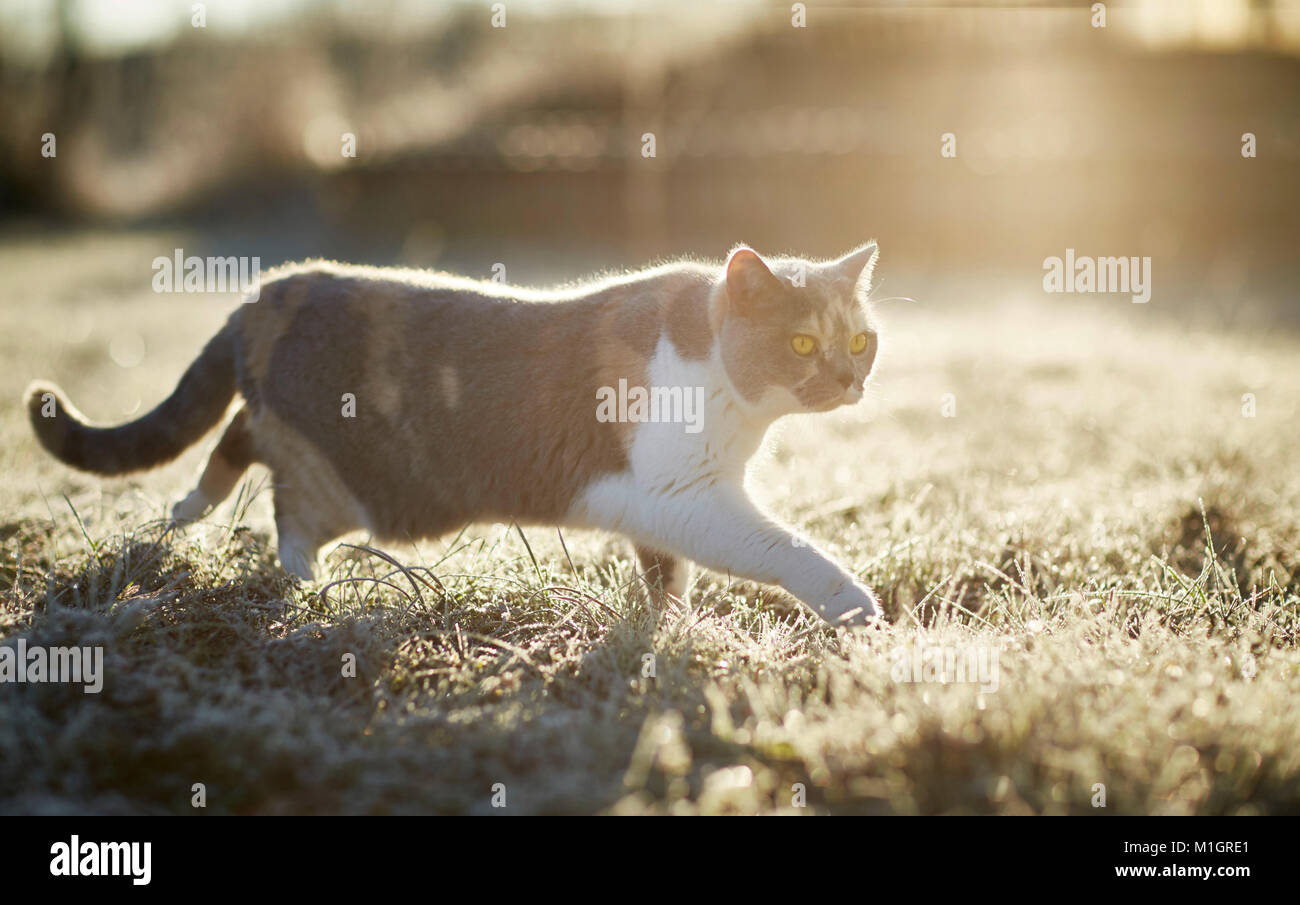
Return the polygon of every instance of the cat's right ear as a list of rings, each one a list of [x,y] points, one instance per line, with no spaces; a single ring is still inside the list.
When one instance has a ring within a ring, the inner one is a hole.
[[[755,251],[745,246],[740,246],[732,252],[726,266],[726,285],[730,312],[745,317],[756,315],[778,298],[783,288],[781,283]]]

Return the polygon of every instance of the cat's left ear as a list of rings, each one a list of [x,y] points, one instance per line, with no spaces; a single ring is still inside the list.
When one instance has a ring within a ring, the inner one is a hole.
[[[839,259],[829,263],[825,266],[839,274],[841,278],[853,285],[863,282],[870,282],[878,256],[878,248],[876,242],[872,240],[845,255]]]

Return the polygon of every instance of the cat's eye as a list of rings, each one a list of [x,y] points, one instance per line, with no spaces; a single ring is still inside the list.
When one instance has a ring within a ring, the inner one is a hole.
[[[796,354],[803,356],[811,355],[817,349],[817,342],[813,337],[806,334],[797,334],[792,337],[791,345]]]
[[[869,341],[868,333],[859,333],[853,336],[850,342],[850,350],[851,354],[858,355],[865,351]]]

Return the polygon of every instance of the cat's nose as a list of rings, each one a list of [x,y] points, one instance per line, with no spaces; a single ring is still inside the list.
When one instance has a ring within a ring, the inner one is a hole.
[[[845,389],[849,388],[854,382],[855,376],[851,370],[838,370],[834,376],[837,382]]]

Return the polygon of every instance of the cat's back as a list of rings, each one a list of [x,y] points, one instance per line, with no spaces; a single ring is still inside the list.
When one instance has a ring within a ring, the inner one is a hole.
[[[237,368],[241,393],[250,405],[255,422],[283,424],[321,451],[353,495],[364,503],[375,529],[390,535],[436,533],[439,519],[498,513],[555,519],[591,476],[624,468],[629,425],[598,422],[595,414],[599,388],[645,383],[648,366],[666,335],[692,356],[707,355],[709,275],[701,267],[671,266],[556,290],[540,291],[434,273],[315,263],[277,272],[264,284],[259,300],[239,311]]]
[[[379,317],[395,317],[408,310],[426,319],[450,316],[458,312],[488,316],[511,305],[512,297],[508,291],[493,290],[493,285],[439,272],[351,265],[330,261],[311,261],[276,269],[262,282],[257,300],[236,312],[243,332],[251,342],[273,342],[290,327],[349,330],[353,325]]]
[[[311,261],[274,270],[261,286],[257,302],[242,306],[234,316],[240,356],[248,375],[264,380],[274,357],[284,366],[295,367],[294,358],[347,357],[372,362],[452,355],[474,359],[503,356],[502,366],[553,365],[554,356],[617,359],[648,357],[665,331],[688,352],[701,353],[710,340],[705,306],[710,274],[699,265],[681,264],[547,291],[467,278],[441,272],[351,265],[328,261]]]

